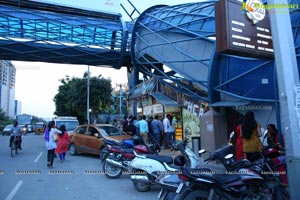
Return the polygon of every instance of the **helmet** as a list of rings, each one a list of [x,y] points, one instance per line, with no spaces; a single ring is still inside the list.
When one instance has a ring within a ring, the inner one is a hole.
[[[184,166],[185,165],[185,161],[184,156],[180,155],[177,155],[174,159],[174,164],[177,166]]]

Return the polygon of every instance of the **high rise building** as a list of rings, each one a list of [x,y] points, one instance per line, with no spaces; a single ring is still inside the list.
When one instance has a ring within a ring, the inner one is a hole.
[[[1,109],[5,112],[7,116],[12,117],[14,117],[15,113],[15,88],[16,70],[15,66],[9,61],[5,60],[0,60],[0,103]]]

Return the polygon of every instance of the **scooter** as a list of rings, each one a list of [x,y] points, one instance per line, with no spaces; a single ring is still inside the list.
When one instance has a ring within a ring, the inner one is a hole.
[[[134,138],[133,143],[129,141],[124,141],[120,143],[110,140],[103,140],[103,141],[106,145],[105,149],[103,151],[103,160],[102,158],[103,164],[103,170],[108,178],[115,179],[119,178],[125,171],[130,171],[130,167],[129,166],[131,162],[135,157],[134,151],[135,152],[142,154],[156,154],[161,150],[159,149],[154,150],[151,146],[145,144],[139,139],[141,138]]]
[[[182,153],[174,158],[174,159],[170,156],[141,155],[136,154],[136,157],[132,161],[130,165],[132,169],[132,173],[130,177],[136,190],[140,192],[144,192],[148,191],[151,187],[156,184],[156,179],[161,175],[176,174],[183,165],[195,168],[199,166],[203,163],[199,156],[193,152],[190,148],[188,144],[188,140],[184,140],[177,144],[173,146],[174,150],[178,150]],[[175,164],[176,165],[168,166],[171,164]]]

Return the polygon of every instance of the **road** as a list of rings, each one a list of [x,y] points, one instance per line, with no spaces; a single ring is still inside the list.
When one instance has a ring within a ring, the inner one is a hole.
[[[30,134],[23,137],[23,150],[13,158],[10,155],[10,150],[8,146],[9,136],[0,136],[0,200],[51,200],[58,199],[69,200],[104,199],[114,200],[122,198],[122,200],[136,200],[140,199],[147,200],[152,200],[157,199],[157,195],[159,191],[159,187],[155,186],[150,191],[143,193],[137,192],[134,188],[129,178],[128,173],[115,180],[109,179],[102,173],[102,166],[98,156],[92,156],[83,154],[75,156],[67,155],[65,163],[60,163],[56,157],[53,170],[46,167],[46,162],[47,152],[45,148],[45,143],[42,135],[34,135]]]

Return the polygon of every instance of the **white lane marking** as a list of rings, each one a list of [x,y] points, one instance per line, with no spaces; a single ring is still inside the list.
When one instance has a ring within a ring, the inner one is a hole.
[[[12,200],[19,189],[23,183],[24,182],[20,180],[12,190],[9,195],[4,199],[6,200]]]
[[[42,156],[43,152],[40,152],[39,154],[34,161],[34,163],[38,162],[39,158]]]

